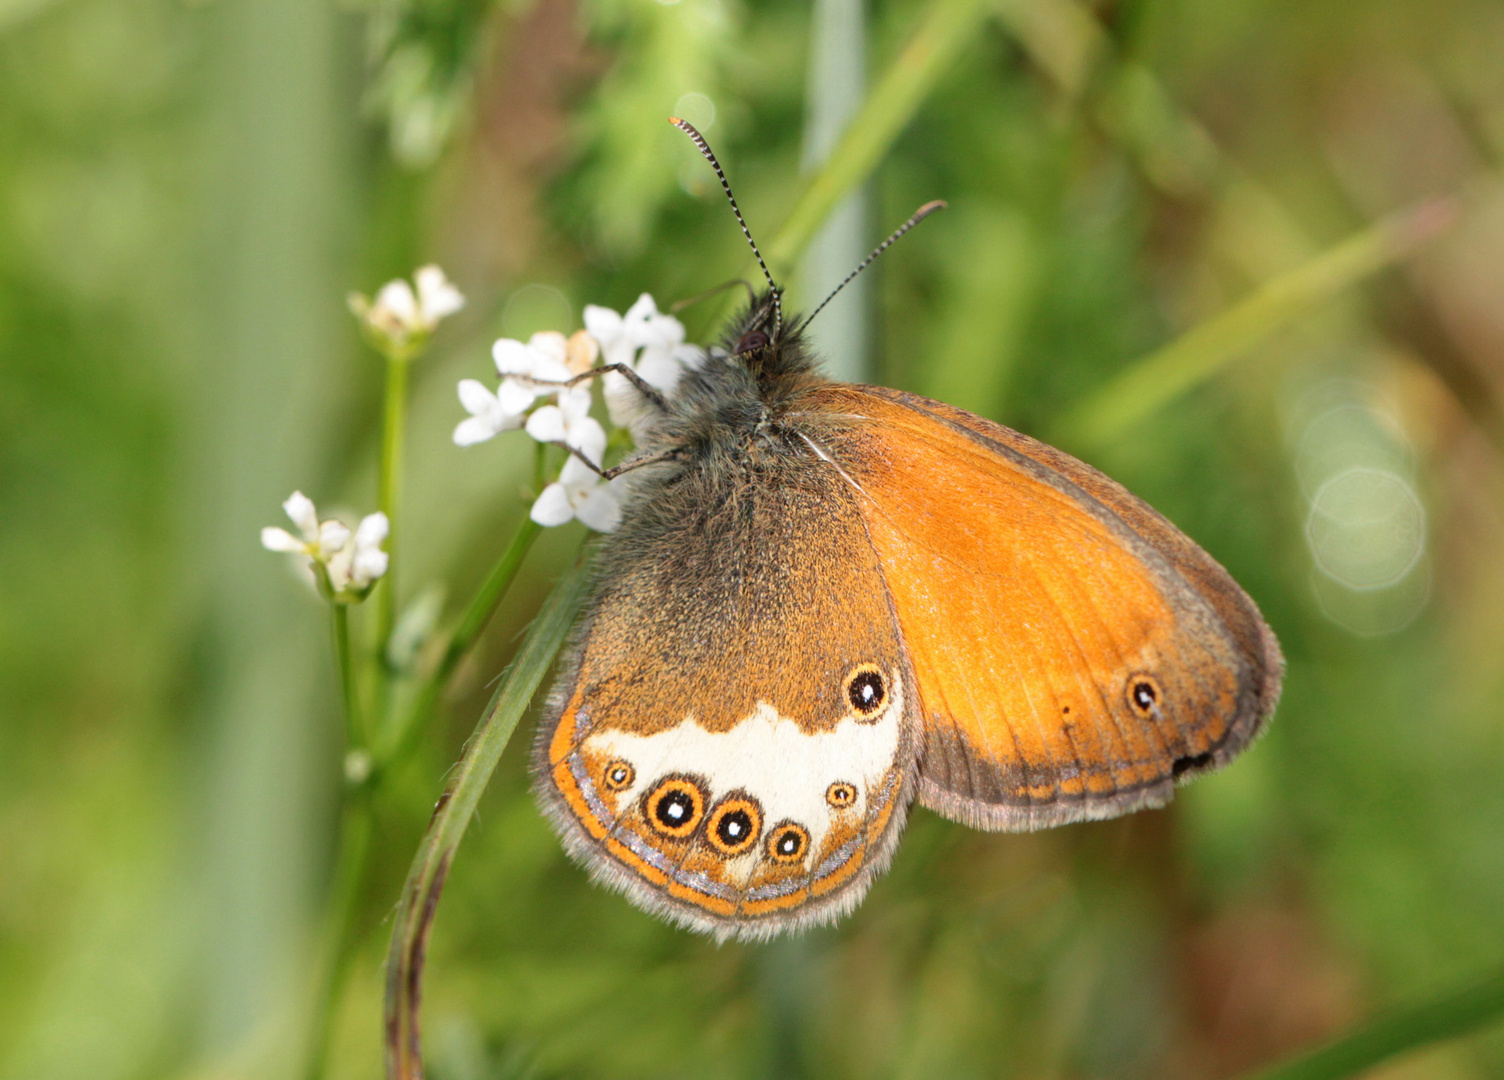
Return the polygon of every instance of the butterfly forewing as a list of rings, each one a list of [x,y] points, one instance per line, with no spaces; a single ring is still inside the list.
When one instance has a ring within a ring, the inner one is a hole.
[[[745,476],[726,476],[724,462],[702,462],[660,489],[602,554],[598,591],[540,734],[534,763],[540,789],[571,850],[599,876],[647,908],[720,935],[765,936],[787,925],[833,917],[853,906],[891,851],[909,799],[917,740],[911,679],[879,568],[849,490],[836,473],[808,454],[776,454]]]
[[[812,436],[854,492],[894,607],[923,715],[920,800],[947,816],[984,828],[1030,828],[1115,814],[1168,800],[1176,778],[1226,762],[1251,739],[1278,696],[1279,652],[1253,605],[1216,562],[1128,492],[1078,461],[970,414],[895,391],[826,384],[805,401]]]

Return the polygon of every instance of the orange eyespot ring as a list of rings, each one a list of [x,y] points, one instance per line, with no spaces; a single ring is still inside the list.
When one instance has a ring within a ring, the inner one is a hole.
[[[705,836],[712,849],[726,857],[741,855],[755,846],[762,832],[762,811],[759,803],[749,796],[738,793],[725,797],[712,809],[707,822]]]
[[[662,780],[648,793],[643,805],[648,823],[655,831],[670,838],[681,839],[692,835],[704,816],[705,799],[699,784],[684,777],[670,777]]]
[[[802,861],[809,847],[810,839],[808,831],[797,823],[785,821],[776,826],[769,835],[766,847],[768,857],[777,863],[790,864]]]
[[[1163,695],[1161,688],[1152,676],[1142,673],[1131,675],[1128,680],[1126,692],[1128,704],[1134,713],[1145,720],[1154,719],[1160,714]]]
[[[881,712],[888,699],[886,683],[880,668],[874,664],[862,664],[854,668],[846,677],[844,684],[846,699],[853,714],[859,719],[871,719]]]
[[[829,786],[826,793],[826,801],[832,808],[843,809],[853,805],[857,796],[856,786],[846,782],[836,781]]]
[[[635,780],[635,768],[629,763],[620,759],[609,762],[603,773],[603,785],[609,792],[620,792],[629,788]]]

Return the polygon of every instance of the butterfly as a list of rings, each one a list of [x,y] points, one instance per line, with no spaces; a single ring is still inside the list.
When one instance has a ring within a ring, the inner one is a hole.
[[[1254,603],[1211,556],[1119,484],[1062,451],[966,411],[898,390],[833,382],[820,375],[803,333],[809,319],[789,318],[714,155],[693,127],[676,119],[715,169],[768,282],[715,350],[666,397],[638,381],[645,402],[637,456],[608,473],[628,472],[621,527],[598,548],[593,593],[567,650],[533,750],[535,789],[569,852],[598,879],[649,911],[716,938],[766,939],[786,930],[832,921],[853,909],[892,858],[912,802],[979,830],[1031,830],[1164,805],[1179,782],[1226,764],[1260,732],[1278,700],[1283,666],[1279,645]],[[877,249],[873,257],[931,210],[931,203]]]

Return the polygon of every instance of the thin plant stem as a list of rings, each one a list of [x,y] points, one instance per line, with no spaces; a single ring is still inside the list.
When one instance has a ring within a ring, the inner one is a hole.
[[[320,1080],[324,1074],[330,1041],[345,979],[357,944],[356,924],[360,898],[370,864],[373,815],[368,791],[356,791],[347,797],[342,815],[336,870],[325,920],[319,988],[314,1002],[303,1073],[305,1080]]]
[[[386,653],[395,622],[399,528],[399,513],[408,374],[410,358],[405,352],[394,349],[386,353],[386,372],[377,495],[378,509],[386,515],[390,527],[384,548],[388,554],[388,570],[376,592],[375,644],[379,671],[378,681],[385,687]]]
[[[989,10],[984,0],[932,0],[918,30],[874,87],[821,168],[808,183],[766,253],[775,276],[785,276],[828,216],[847,194],[864,182],[944,74],[952,69],[961,50],[978,39],[975,31]]]
[[[404,760],[453,673],[489,622],[513,581],[528,552],[543,528],[529,518],[525,518],[464,612],[445,646],[442,656],[414,695],[412,702],[387,742],[377,753],[377,768]]]
[[[349,625],[349,604],[331,601],[332,633],[340,681],[346,734],[347,748],[353,749],[363,745],[363,726],[359,705],[359,694],[351,649]]]
[[[1380,1016],[1325,1046],[1282,1064],[1246,1075],[1244,1080],[1333,1080],[1353,1076],[1401,1054],[1446,1039],[1458,1037],[1504,1018],[1504,966],[1475,982],[1416,1005],[1395,1009]]]
[[[551,666],[586,598],[589,580],[588,568],[580,563],[558,582],[530,627],[521,646],[442,793],[417,852],[399,900],[388,957],[385,1008],[386,1067],[389,1080],[421,1080],[423,1075],[419,1037],[419,1004],[426,945],[445,878],[457,848],[489,780],[520,719]]]
[[[307,1080],[318,1080],[322,1076],[333,1019],[339,1001],[344,975],[355,943],[354,917],[369,858],[372,826],[368,793],[347,785],[337,844],[336,869],[324,922],[320,984],[311,1015],[304,1071]],[[366,740],[359,707],[359,694],[351,647],[348,604],[331,601],[331,622],[344,707],[347,754],[362,750]]]

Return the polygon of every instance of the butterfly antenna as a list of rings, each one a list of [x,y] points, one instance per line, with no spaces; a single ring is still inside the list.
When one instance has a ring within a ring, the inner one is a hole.
[[[910,218],[879,245],[818,305],[810,315],[803,319],[801,326],[807,326],[821,310],[830,303],[841,290],[861,273],[879,256],[905,234],[926,218],[935,212],[947,208],[948,204],[942,200],[936,200],[921,206]]]
[[[742,231],[753,251],[757,261],[769,285],[774,306],[775,324],[773,339],[777,339],[781,331],[782,320],[781,305],[781,289],[777,286],[745,221],[733,194],[725,173],[705,139],[689,122],[676,117],[670,117],[670,122],[688,135],[715,171]]]

